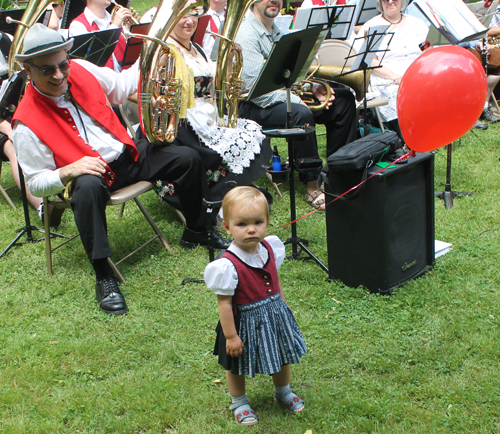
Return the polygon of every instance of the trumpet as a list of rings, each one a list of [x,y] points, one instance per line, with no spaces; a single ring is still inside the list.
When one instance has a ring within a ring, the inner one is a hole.
[[[129,9],[132,14],[132,16],[124,20],[123,24],[127,26],[139,24],[140,20],[140,18],[137,12],[132,8]],[[111,20],[112,22],[117,12],[122,9],[128,9],[123,6],[119,4],[114,0],[111,0],[111,2],[114,6],[112,11],[111,14]]]

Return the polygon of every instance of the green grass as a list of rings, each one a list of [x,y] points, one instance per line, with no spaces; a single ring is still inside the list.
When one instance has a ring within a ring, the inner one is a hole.
[[[286,261],[280,272],[285,291],[307,342],[308,353],[292,371],[292,386],[306,401],[306,411],[294,417],[273,404],[271,379],[261,376],[248,381],[248,395],[261,421],[251,432],[274,433],[304,433],[308,428],[317,433],[494,433],[500,431],[499,352],[499,218],[498,213],[500,173],[498,169],[500,124],[478,134],[483,143],[469,132],[454,149],[452,180],[453,189],[474,192],[473,196],[456,198],[452,210],[445,210],[442,201],[435,198],[436,238],[453,244],[453,250],[439,260],[430,272],[383,297],[361,288],[348,288],[340,282],[327,282],[327,275],[314,262]],[[216,298],[201,284],[180,285],[183,277],[201,277],[208,260],[207,250],[184,251],[177,245],[183,229],[172,209],[160,201],[154,193],[144,195],[145,204],[175,250],[169,254],[157,241],[120,266],[128,281],[122,288],[131,309],[128,315],[114,318],[98,312],[94,298],[94,277],[78,240],[54,253],[54,277],[47,276],[43,242],[15,247],[0,260],[1,279],[0,304],[0,431],[7,433],[222,433],[245,432],[232,421],[224,373],[211,354],[217,317]],[[118,207],[109,208],[110,236],[117,258],[148,236],[149,228],[134,205],[128,205],[123,220],[118,219]],[[298,223],[298,234],[309,238],[311,250],[327,263],[326,234],[324,213],[316,213]],[[21,209],[12,210],[2,198],[0,211],[2,248],[6,247],[24,223]],[[286,240],[290,229],[275,230],[289,219],[288,186],[283,184],[284,199],[275,197],[270,230]],[[444,147],[436,152],[435,190],[444,189],[446,154]],[[297,215],[302,215],[309,211],[301,185],[297,192]],[[68,211],[58,231],[71,234],[76,228]],[[4,165],[2,185],[12,184],[8,166]],[[20,208],[21,202],[18,189],[9,193]],[[34,211],[29,211],[34,224],[40,224]],[[286,145],[280,142],[281,153],[286,155]],[[270,187],[265,177],[257,183]],[[324,155],[324,137],[319,140]]]

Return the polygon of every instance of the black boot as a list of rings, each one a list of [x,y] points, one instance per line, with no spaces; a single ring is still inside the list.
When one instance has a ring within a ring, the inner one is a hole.
[[[99,305],[99,309],[108,314],[116,315],[120,315],[128,312],[128,308],[124,298],[120,291],[115,276],[110,277],[99,280],[96,284],[96,298]]]
[[[186,228],[185,229],[180,242],[181,247],[188,249],[193,249],[199,246],[209,248],[210,244],[209,240],[209,236],[208,229],[200,232],[196,232]],[[212,229],[211,231],[212,243],[214,249],[219,250],[225,250],[230,246],[231,240],[221,237],[217,231]]]

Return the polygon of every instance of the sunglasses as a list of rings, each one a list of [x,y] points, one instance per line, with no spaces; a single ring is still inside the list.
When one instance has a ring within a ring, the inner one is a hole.
[[[58,69],[62,72],[64,72],[68,70],[70,66],[70,60],[68,59],[55,67],[50,67],[40,68],[36,65],[30,62],[26,62],[30,65],[37,69],[42,75],[47,77],[50,76],[54,75],[57,69]]]
[[[397,3],[399,1],[397,0],[382,0],[382,2],[386,4],[392,1],[393,3]]]

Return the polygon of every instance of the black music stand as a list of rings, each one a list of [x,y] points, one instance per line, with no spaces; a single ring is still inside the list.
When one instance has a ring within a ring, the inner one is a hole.
[[[383,39],[387,35],[392,35],[388,45],[389,46],[394,33],[386,33],[389,26],[376,26],[370,29],[366,36],[355,38],[355,40],[364,39],[364,41],[359,53],[351,55],[352,47],[346,59],[345,66],[349,58],[355,58],[354,64],[348,72],[340,74],[339,76],[344,76],[359,70],[363,70],[363,110],[365,123],[364,128],[364,135],[366,136],[369,132],[369,127],[367,113],[367,104],[366,95],[368,86],[367,71],[383,67],[381,66],[370,66],[376,54],[383,51],[380,62],[381,64],[385,54],[390,49],[381,49],[380,45]]]
[[[101,67],[105,66],[111,56],[120,37],[121,33],[121,28],[115,28],[111,29],[84,34],[73,37],[74,42],[69,54],[69,59],[82,59],[87,60]]]
[[[292,244],[292,255],[288,258],[297,260],[302,259],[313,259],[322,269],[328,273],[328,269],[306,246],[308,241],[297,236],[296,222],[294,170],[297,170],[294,161],[293,138],[313,133],[315,128],[290,128],[292,111],[291,104],[291,88],[293,83],[304,79],[318,47],[323,42],[328,30],[323,30],[320,25],[285,35],[275,43],[268,58],[248,96],[248,100],[252,99],[278,89],[285,87],[287,95],[287,114],[284,120],[284,128],[262,132],[271,137],[286,138],[288,146],[289,164],[290,172],[289,181],[290,185],[291,225],[292,237],[287,239],[284,244]],[[302,250],[308,254],[307,258],[300,257]]]
[[[375,16],[380,14],[376,7],[377,0],[361,0],[359,4],[357,5],[360,9],[355,26],[359,26],[363,24]]]
[[[141,52],[142,46],[144,39],[132,36],[127,39],[127,44],[126,46],[123,60],[121,64],[122,68],[129,66],[134,64],[139,57]],[[143,23],[143,24],[130,25],[130,34],[136,34],[147,35],[151,23]]]

